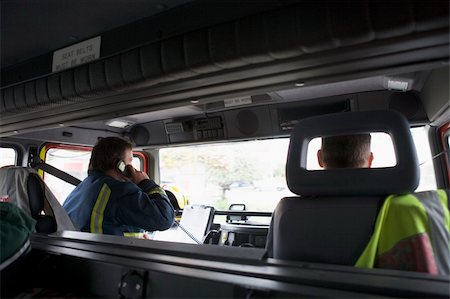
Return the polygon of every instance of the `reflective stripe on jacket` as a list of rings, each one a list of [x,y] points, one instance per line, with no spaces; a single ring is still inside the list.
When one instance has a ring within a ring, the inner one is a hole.
[[[374,232],[367,246],[355,265],[356,267],[375,268],[373,267],[422,272],[434,274],[450,275],[450,222],[447,193],[443,190],[436,190],[404,195],[391,195],[385,201],[377,217]]]
[[[78,185],[68,197],[63,205],[75,225],[82,231],[104,234],[120,235],[122,236],[127,232],[140,232],[144,230],[148,231],[163,230],[170,228],[173,223],[174,217],[174,211],[164,191],[154,182],[150,180],[145,180],[138,185],[128,182],[122,182],[104,174],[97,172],[92,172],[83,182]]]

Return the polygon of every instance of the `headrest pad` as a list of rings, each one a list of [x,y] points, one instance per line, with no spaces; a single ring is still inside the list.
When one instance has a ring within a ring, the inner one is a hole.
[[[291,135],[286,168],[287,183],[290,190],[297,195],[374,195],[403,194],[413,192],[418,186],[420,174],[415,147],[406,118],[398,112],[390,111],[367,111],[363,112],[349,112],[332,114],[308,118],[299,121],[292,131]],[[308,144],[313,138],[331,136],[346,135],[372,132],[385,132],[391,136],[395,151],[397,162],[396,166],[387,168],[357,168],[333,169],[310,171],[306,169],[307,154]]]

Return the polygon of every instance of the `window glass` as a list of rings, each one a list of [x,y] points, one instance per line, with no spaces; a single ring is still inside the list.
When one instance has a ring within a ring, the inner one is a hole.
[[[289,142],[289,138],[280,138],[278,139],[249,141],[165,148],[160,149],[160,169],[161,185],[177,187],[183,195],[189,199],[190,204],[201,204],[210,205],[220,210],[228,209],[231,204],[245,204],[248,211],[273,211],[280,199],[284,197],[293,195],[287,187],[285,175],[285,166]],[[429,145],[425,128],[421,127],[411,130],[417,149],[421,173],[421,180],[418,190],[435,189],[436,183]],[[375,157],[373,163],[373,167],[391,167],[396,165],[395,153],[390,136],[384,133],[373,133],[372,138],[372,151]],[[307,159],[311,169],[318,169],[317,156],[317,151],[320,147],[320,138],[311,145]]]
[[[160,162],[161,184],[175,186],[188,198],[190,204],[206,204],[221,210],[226,209],[232,204],[245,204],[248,211],[273,211],[280,197],[293,195],[287,188],[285,176],[285,165],[289,139],[283,138],[281,139],[250,141],[194,146],[189,146],[160,149]]]
[[[0,148],[0,167],[6,166],[9,165],[15,165],[17,160],[17,155],[16,151],[12,148]]]
[[[92,151],[87,150],[60,148],[51,148],[46,152],[45,162],[63,171],[64,171],[81,180],[85,179],[87,177],[87,173],[91,152]],[[63,204],[66,198],[73,190],[75,186],[60,179],[48,173],[44,173],[44,180],[60,203]]]
[[[46,153],[45,162],[61,170],[66,172],[79,179],[84,180],[88,174],[87,172],[91,155],[91,149],[87,148],[81,148],[74,147],[69,149],[65,146],[61,147],[50,148]],[[75,186],[64,181],[48,173],[44,173],[44,180],[60,203],[63,204],[68,195],[72,192]],[[142,169],[143,163],[143,158],[139,156],[134,156],[132,164],[137,170]]]
[[[144,159],[141,155],[135,154],[134,154],[132,162],[132,165],[135,169],[140,171],[140,170],[144,169]]]
[[[420,171],[420,182],[416,192],[428,190],[432,190],[437,189],[436,177],[435,176],[433,161],[430,146],[428,139],[428,131],[426,127],[417,127],[411,129],[413,140],[415,144],[419,163]]]
[[[392,167],[396,165],[396,160],[395,153],[391,137],[386,133],[379,132],[375,133],[371,133],[371,151],[374,157],[371,168],[375,168]],[[308,145],[307,164],[307,170],[320,170],[324,169],[319,166],[317,156],[317,152],[321,147],[321,137],[312,139]]]

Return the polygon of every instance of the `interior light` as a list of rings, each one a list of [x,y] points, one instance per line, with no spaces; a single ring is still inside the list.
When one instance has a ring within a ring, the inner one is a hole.
[[[296,82],[295,85],[297,87],[301,87],[305,86],[305,82]]]
[[[114,119],[107,122],[106,121],[106,125],[113,127],[120,128],[125,128],[130,126],[134,124],[134,122],[128,120],[118,119]]]
[[[193,99],[189,101],[193,104],[198,104],[199,102],[199,100],[195,99]]]
[[[388,80],[388,90],[406,91],[407,91],[408,87],[408,82],[406,81],[392,80]]]

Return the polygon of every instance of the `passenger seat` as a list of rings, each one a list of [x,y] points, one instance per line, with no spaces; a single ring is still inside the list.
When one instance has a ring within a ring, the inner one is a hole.
[[[284,197],[279,203],[273,214],[266,247],[268,256],[279,259],[345,265],[355,265],[369,243],[373,244],[372,235],[380,208],[387,197],[392,194],[412,194],[419,184],[419,168],[414,145],[407,120],[401,114],[391,111],[367,111],[363,112],[340,113],[308,118],[298,122],[291,134],[286,170],[288,187],[298,197]],[[316,137],[346,135],[371,132],[384,132],[390,134],[396,153],[397,163],[394,167],[382,168],[349,168],[312,171],[306,170],[306,158],[309,141]],[[448,233],[449,229],[444,222],[442,229]],[[441,245],[449,247],[448,239]],[[437,208],[445,209],[443,204]],[[448,222],[448,210],[446,216]]]
[[[36,220],[35,232],[46,233],[51,233],[63,230],[76,230],[70,219],[65,211],[41,178],[35,170],[27,167],[7,166],[0,169],[0,193],[3,201],[7,201],[16,205]]]

